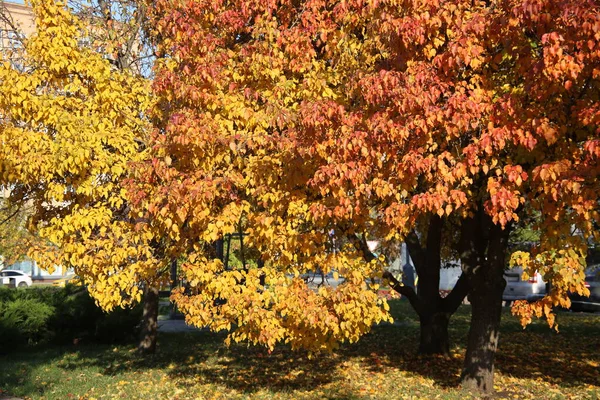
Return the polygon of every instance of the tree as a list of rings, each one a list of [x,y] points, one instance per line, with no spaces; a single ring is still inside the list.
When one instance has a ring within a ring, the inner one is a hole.
[[[516,252],[512,262],[527,266],[529,275],[537,268],[552,284],[552,290],[546,298],[532,305],[520,303],[513,309],[527,322],[533,314],[546,316],[551,326],[555,322],[550,308],[556,305],[568,306],[567,292],[572,291],[583,293],[583,264],[588,238],[593,235],[597,239],[596,219],[598,159],[595,151],[598,134],[597,84],[598,70],[597,36],[598,6],[592,3],[560,2],[545,5],[516,2],[468,3],[452,2],[425,6],[415,3],[402,9],[404,16],[396,21],[394,10],[379,6],[376,11],[387,18],[373,19],[380,27],[362,31],[364,37],[375,37],[383,32],[393,32],[377,50],[386,59],[378,73],[359,83],[363,92],[370,91],[379,95],[370,102],[373,115],[384,114],[384,124],[400,123],[398,128],[405,136],[396,136],[397,169],[390,178],[412,177],[417,184],[406,189],[408,200],[395,205],[404,219],[416,211],[458,216],[462,219],[459,249],[469,285],[473,315],[463,378],[464,386],[492,391],[493,361],[496,347],[508,237],[514,223],[535,212],[543,217],[534,227],[540,231],[540,244],[531,254]],[[384,125],[379,136],[388,137],[395,132]],[[370,143],[375,149],[382,148],[385,142],[375,140]],[[572,235],[575,228],[581,235]]]
[[[119,306],[129,306],[141,299],[143,289],[154,290],[162,278],[160,272],[164,267],[157,249],[160,241],[144,230],[137,216],[131,213],[123,183],[129,175],[129,163],[144,159],[148,125],[143,113],[150,103],[148,81],[126,70],[114,68],[103,55],[84,45],[90,29],[59,2],[38,0],[31,2],[36,19],[37,34],[25,40],[22,58],[16,62],[3,59],[0,68],[1,95],[0,104],[0,185],[10,191],[9,204],[30,204],[29,227],[52,244],[52,248],[36,246],[30,249],[30,255],[46,268],[51,269],[58,265],[73,267],[99,305],[107,311]],[[145,349],[152,351],[155,344],[156,318],[155,314],[153,318],[154,333],[150,332],[150,344]]]
[[[375,323],[388,319],[385,300],[377,298],[375,283],[368,288],[364,281],[381,269],[378,258],[365,264],[361,253],[350,244],[336,251],[332,250],[332,234],[340,235],[360,229],[359,223],[343,229],[332,217],[333,212],[319,216],[309,208],[318,205],[311,196],[321,197],[317,190],[307,189],[306,178],[314,175],[315,165],[294,151],[295,138],[281,134],[302,95],[293,79],[286,80],[272,63],[278,59],[272,56],[276,30],[260,24],[265,40],[252,40],[253,21],[245,30],[240,23],[258,11],[247,9],[237,16],[233,4],[213,13],[210,1],[190,4],[159,2],[152,6],[155,34],[160,37],[159,51],[162,55],[154,84],[157,103],[153,117],[156,129],[153,138],[153,159],[137,168],[138,187],[132,188],[132,197],[140,199],[135,205],[145,216],[155,235],[168,237],[170,242],[167,252],[187,254],[182,270],[190,288],[172,296],[190,323],[218,330],[233,328],[229,339],[250,341],[273,347],[278,341],[315,351],[333,347],[340,341],[355,341]],[[245,245],[262,256],[260,264],[225,270],[214,244],[227,233],[246,232]],[[323,286],[314,293],[298,275],[309,270],[328,272],[334,268],[347,279],[337,291]],[[317,83],[311,92],[320,97],[323,93],[321,84]],[[310,78],[319,78],[321,73],[315,70]],[[359,211],[368,217],[369,209]],[[266,25],[267,20],[256,21]]]
[[[437,248],[438,218],[459,225],[453,248],[460,256],[473,310],[463,381],[465,387],[493,391],[493,365],[497,342],[509,235],[515,223],[533,213],[543,216],[534,228],[540,231],[540,243],[531,253],[517,252],[512,261],[525,266],[530,275],[537,268],[553,286],[549,295],[535,304],[516,303],[514,310],[526,322],[534,315],[544,315],[553,326],[552,305],[568,305],[568,291],[587,292],[583,285],[583,257],[589,236],[597,237],[598,150],[598,7],[595,2],[463,1],[442,2],[284,1],[282,2],[157,2],[151,13],[164,57],[155,84],[158,100],[152,162],[139,168],[139,209],[154,220],[153,229],[172,238],[172,247],[191,254],[183,269],[194,289],[173,296],[193,323],[219,329],[236,327],[231,336],[273,346],[278,340],[314,349],[337,340],[356,339],[373,322],[387,317],[364,280],[382,274],[382,264],[364,251],[367,231],[384,241],[414,237]],[[248,231],[249,245],[264,255],[265,268],[224,271],[211,245],[226,232]],[[336,291],[309,292],[292,274],[316,268],[339,271],[349,280]],[[350,244],[337,253],[327,252],[332,233]],[[424,259],[434,271],[439,267],[436,251]],[[362,326],[342,312],[368,318]],[[435,289],[435,271],[426,280],[428,289]],[[411,232],[423,223],[430,227]]]
[[[72,12],[85,23],[88,28],[88,45],[105,55],[116,68],[133,72],[138,75],[147,77],[151,75],[154,58],[154,49],[148,41],[145,33],[146,25],[146,11],[145,6],[142,2],[133,0],[101,0],[91,1],[69,0],[68,5]]]
[[[0,267],[5,267],[15,262],[26,254],[27,244],[30,240],[34,239],[26,229],[26,223],[28,215],[28,211],[26,206],[8,205],[6,201],[0,198]]]
[[[396,192],[385,179],[396,171],[395,161],[382,153],[363,154],[357,151],[366,137],[365,132],[358,132],[364,102],[355,101],[352,90],[346,92],[347,84],[365,68],[377,65],[376,55],[365,62],[360,56],[351,65],[344,52],[325,54],[325,42],[318,38],[316,43],[292,21],[306,18],[305,25],[318,32],[331,16],[318,7],[311,11],[287,5],[276,10],[257,5],[230,20],[233,4],[214,13],[204,10],[209,4],[181,5],[173,11],[170,2],[167,10],[156,4],[157,31],[163,43],[162,50],[167,56],[154,84],[158,97],[163,99],[155,115],[161,130],[156,137],[156,156],[152,168],[144,171],[148,200],[142,207],[163,224],[159,229],[171,235],[183,252],[191,251],[196,242],[205,242],[201,262],[188,264],[191,273],[207,268],[213,274],[204,274],[206,280],[227,275],[217,261],[206,262],[217,257],[210,244],[226,233],[248,229],[250,242],[271,264],[276,256],[278,263],[269,267],[283,274],[315,269],[339,269],[340,257],[348,257],[352,262],[344,269],[345,275],[357,274],[356,285],[381,272],[381,267],[365,269],[359,266],[366,261],[374,265],[378,261],[366,248],[364,232],[369,231],[379,238],[390,240],[401,237],[407,229],[401,221],[390,222],[381,203],[394,198]],[[464,285],[445,301],[438,296],[440,240],[437,255],[418,271],[437,274],[437,282],[425,280],[430,290],[422,290],[418,297],[412,292],[418,311],[423,315],[424,339],[437,329],[430,321],[438,318],[432,304],[443,303],[445,322],[466,294]],[[201,324],[223,308],[214,309],[211,299],[223,296],[204,287],[195,296],[207,317],[196,321]],[[335,255],[327,251],[331,232],[351,245]],[[263,13],[286,17],[280,27],[270,22],[253,23]],[[350,137],[341,148],[332,137],[344,123]],[[339,41],[350,39],[352,53],[360,53],[361,40],[343,31]],[[335,70],[327,66],[333,57],[345,59]],[[423,345],[423,351],[438,351],[436,340]],[[336,101],[349,107],[347,121],[342,121],[344,109]],[[243,26],[230,26],[246,18],[253,22]],[[203,36],[206,46],[198,48],[193,44]],[[182,308],[189,300],[188,296],[178,296]],[[363,185],[362,192],[343,190]],[[411,183],[398,187],[399,193],[410,187]],[[447,330],[443,327],[440,333],[447,342]],[[198,193],[208,196],[207,202],[202,202]],[[348,197],[362,195],[351,204]],[[436,255],[433,242],[428,253]],[[439,351],[448,351],[446,342]],[[163,186],[158,191],[153,183]],[[240,276],[239,283],[248,281]],[[230,320],[238,321],[233,313]]]
[[[181,253],[194,253],[186,265],[191,283],[200,288],[192,295],[175,296],[184,311],[191,310],[189,321],[201,325],[222,315],[227,306],[216,300],[233,295],[221,293],[221,287],[232,287],[236,296],[248,296],[238,288],[249,281],[242,275],[235,275],[235,282],[220,263],[212,243],[229,232],[247,231],[250,246],[263,254],[269,270],[284,276],[319,268],[326,271],[343,269],[344,276],[355,275],[354,284],[363,286],[365,280],[381,274],[381,263],[367,249],[365,232],[390,243],[403,236],[417,218],[393,221],[389,202],[413,184],[409,182],[396,188],[387,179],[397,171],[396,160],[377,149],[367,155],[356,151],[367,138],[366,128],[360,120],[365,103],[356,99],[351,82],[365,68],[376,68],[377,55],[366,61],[359,57],[350,64],[345,46],[339,54],[334,43],[326,54],[326,42],[317,37],[315,44],[305,29],[318,32],[331,16],[318,7],[312,10],[288,4],[277,9],[259,5],[248,8],[232,4],[216,11],[207,11],[209,3],[154,5],[155,30],[162,43],[163,60],[154,85],[159,102],[155,116],[155,160],[139,170],[146,198],[139,205],[156,223],[157,234],[169,235]],[[409,295],[422,318],[422,352],[448,352],[447,321],[467,293],[463,278],[452,296],[442,300],[438,292],[441,244],[439,238],[420,253],[435,255],[429,260],[418,258],[420,274],[430,274],[418,296],[412,291]],[[348,32],[336,32],[333,27],[328,28],[340,43],[351,39],[351,54],[360,54],[362,39],[355,37],[351,21],[343,21]],[[332,237],[349,245],[336,254],[330,251]],[[216,329],[238,322],[236,310],[231,312]],[[333,136],[339,134],[339,125],[348,136],[341,148]],[[285,17],[280,26],[266,20],[276,15]],[[273,316],[289,323],[288,310]],[[329,67],[330,61],[342,57],[343,62],[334,69]],[[433,229],[441,235],[441,221],[433,219]],[[377,309],[373,320],[378,321],[385,313]],[[420,245],[417,238],[410,243],[414,252]],[[366,290],[371,301],[377,285]],[[318,298],[302,286],[302,295]],[[283,332],[277,338],[284,340],[293,332]],[[283,277],[276,285],[290,286]],[[239,15],[232,11],[239,6],[245,10]],[[261,293],[264,289],[250,287],[249,291]],[[202,271],[204,283],[194,276]],[[304,27],[293,22],[305,18]],[[238,26],[243,18],[252,21]],[[194,46],[201,39],[205,47]],[[270,311],[272,304],[260,305]],[[321,346],[317,341],[311,340],[310,345]]]

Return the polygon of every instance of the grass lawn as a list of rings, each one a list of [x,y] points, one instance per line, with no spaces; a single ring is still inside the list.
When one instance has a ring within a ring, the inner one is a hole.
[[[122,398],[127,399],[364,399],[462,399],[469,396],[457,388],[464,355],[470,307],[464,305],[451,320],[452,358],[416,357],[418,321],[407,302],[394,300],[391,305],[397,324],[377,327],[357,344],[343,346],[336,352],[309,359],[305,353],[292,353],[284,346],[269,354],[263,349],[238,345],[227,348],[222,343],[224,335],[201,332],[160,334],[158,354],[146,359],[137,356],[134,345],[113,346],[84,344],[73,346],[40,346],[0,357],[0,388],[3,393],[26,398],[67,399],[75,398],[92,399]],[[543,321],[536,321],[524,331],[507,310],[503,317],[501,341],[497,359],[496,387],[499,398],[561,399],[600,399],[600,315],[561,312],[558,316],[561,333],[552,332]]]

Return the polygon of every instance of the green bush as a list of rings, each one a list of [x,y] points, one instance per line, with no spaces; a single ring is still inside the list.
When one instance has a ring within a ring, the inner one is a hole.
[[[36,300],[30,299],[17,299],[13,301],[0,302],[0,348],[4,352],[15,346],[26,344],[36,343],[44,338],[48,330],[48,326],[47,322],[54,312],[54,307]]]
[[[120,308],[108,313],[104,313],[102,317],[96,322],[95,340],[104,343],[113,343],[134,340],[136,340],[140,332],[140,323],[142,316],[142,305],[138,305],[130,309],[124,309]]]
[[[11,309],[14,303],[40,304],[47,307],[50,311],[43,321],[43,329],[37,331],[27,342],[32,343],[44,340],[65,343],[70,343],[77,339],[89,341],[106,342],[110,343],[134,339],[138,333],[138,326],[141,319],[141,305],[130,309],[118,309],[110,313],[103,312],[95,303],[84,288],[68,285],[64,288],[48,287],[35,287],[19,290],[7,288],[0,288],[0,304]],[[12,341],[23,336],[15,332],[17,316],[10,315],[6,318],[2,318],[0,325],[0,337]],[[32,318],[31,323],[41,320]]]
[[[103,312],[95,303],[84,288],[79,288],[68,285],[64,288],[56,289],[58,293],[54,296],[56,311],[49,322],[49,329],[53,335],[52,340],[59,342],[71,342],[75,339],[86,339],[93,338],[95,333],[97,321],[102,318]]]
[[[9,301],[14,301],[16,296],[15,295],[17,291],[13,289],[11,289],[5,286],[0,286],[0,303],[5,303]]]

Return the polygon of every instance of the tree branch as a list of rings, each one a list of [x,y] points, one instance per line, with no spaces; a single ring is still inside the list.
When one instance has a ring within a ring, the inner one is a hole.
[[[359,238],[356,234],[346,234],[346,236],[350,242],[354,245],[357,250],[361,251],[366,262],[369,262],[376,258],[374,254],[369,250],[366,240]]]
[[[0,225],[2,225],[6,223],[19,213],[21,211],[21,207],[17,207],[14,212],[11,213],[5,218],[0,222]]]
[[[418,275],[422,271],[425,261],[425,253],[422,248],[418,236],[414,230],[411,230],[405,238],[405,242],[407,246],[408,252],[414,264],[416,270]]]
[[[2,22],[10,28],[10,30],[16,33],[19,33],[20,31],[19,27],[15,24],[13,19],[5,4],[4,5],[4,1],[0,1],[0,21]],[[22,44],[22,40],[20,40],[21,42]]]
[[[454,287],[448,295],[442,301],[442,307],[445,312],[452,314],[456,311],[467,295],[470,289],[469,281],[467,275],[462,272],[460,276]]]
[[[400,283],[389,271],[385,271],[382,278],[388,280],[390,284],[390,287],[400,294],[408,299],[412,306],[419,315],[421,310],[421,305],[417,295],[413,288],[409,286],[405,286]]]

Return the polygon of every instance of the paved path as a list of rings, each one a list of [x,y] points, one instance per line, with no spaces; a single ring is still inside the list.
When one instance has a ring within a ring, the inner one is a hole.
[[[186,324],[184,320],[180,319],[163,319],[158,321],[158,328],[159,332],[166,332],[170,333],[179,332],[197,332],[207,330],[206,328],[204,329],[197,328]],[[409,326],[413,324],[412,322],[402,321],[394,321],[394,323],[392,324],[385,322],[380,323],[379,326]],[[0,398],[0,400],[5,400],[1,398]]]
[[[186,324],[184,320],[178,319],[171,320],[171,319],[158,320],[158,328],[159,332],[196,332],[200,331],[200,329]]]

